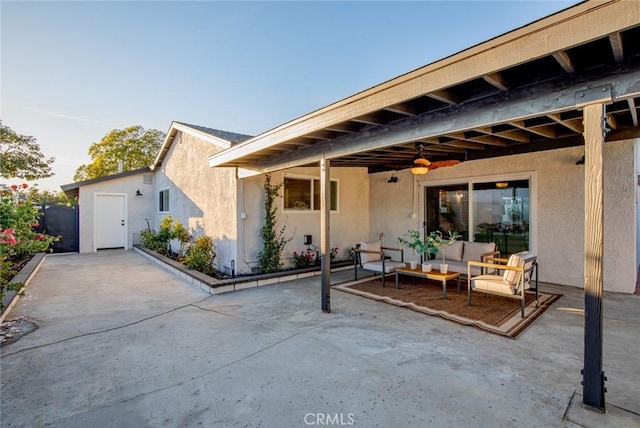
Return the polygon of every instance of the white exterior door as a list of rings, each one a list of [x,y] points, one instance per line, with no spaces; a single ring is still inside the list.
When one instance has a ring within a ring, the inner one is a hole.
[[[95,221],[94,229],[95,233],[95,249],[122,248],[126,248],[126,219],[125,200],[126,195],[120,195],[103,194],[96,195],[95,204],[95,213],[94,217]]]

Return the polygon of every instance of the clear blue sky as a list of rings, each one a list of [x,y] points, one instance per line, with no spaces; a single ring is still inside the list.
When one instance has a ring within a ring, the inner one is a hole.
[[[499,35],[577,3],[573,1],[274,2],[46,2],[1,2],[1,117],[4,123],[20,134],[35,136],[46,156],[55,156],[54,177],[38,182],[41,189],[59,190],[59,185],[70,183],[78,165],[89,162],[88,147],[113,129],[137,124],[166,132],[173,120],[255,135],[345,97]]]

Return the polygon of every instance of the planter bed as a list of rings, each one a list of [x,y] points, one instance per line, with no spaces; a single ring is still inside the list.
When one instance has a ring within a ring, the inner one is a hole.
[[[291,269],[267,274],[245,275],[241,275],[227,279],[217,279],[195,270],[189,269],[183,264],[161,254],[138,245],[134,245],[134,250],[168,270],[198,287],[211,294],[216,294],[248,288],[289,281],[306,277],[320,275],[321,273],[321,267],[317,266],[301,269]],[[332,265],[332,271],[342,270],[351,268],[353,261],[341,261]]]

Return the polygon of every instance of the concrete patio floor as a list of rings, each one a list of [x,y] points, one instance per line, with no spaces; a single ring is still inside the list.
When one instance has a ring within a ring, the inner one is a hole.
[[[26,317],[40,328],[1,349],[1,426],[112,427],[170,426],[271,427],[337,426],[386,427],[466,426],[471,427],[639,427],[640,419],[640,295],[606,294],[604,305],[604,369],[608,378],[607,413],[603,415],[582,407],[580,370],[583,363],[583,293],[580,289],[542,284],[543,290],[565,294],[516,341],[335,290],[331,294],[332,314],[320,311],[320,279],[313,277],[212,296],[169,273],[133,251],[114,251],[48,257],[9,317]],[[347,271],[332,274],[333,281],[345,281],[354,273]]]

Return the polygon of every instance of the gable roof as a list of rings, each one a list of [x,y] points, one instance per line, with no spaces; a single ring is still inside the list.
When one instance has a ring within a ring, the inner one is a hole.
[[[213,144],[225,150],[233,146],[238,143],[245,141],[253,137],[252,136],[238,133],[232,132],[191,124],[175,121],[173,121],[167,133],[164,141],[151,167],[152,171],[161,165],[172,144],[174,139],[178,132],[186,133],[202,140]]]
[[[174,123],[188,127],[193,129],[230,142],[233,143],[238,143],[247,140],[253,136],[238,133],[221,130],[207,127],[180,122],[174,122]]]
[[[121,178],[149,172],[152,170],[148,167],[136,169],[93,179],[86,180],[63,185],[60,186],[68,198],[78,197],[79,193],[79,187],[104,182]]]

